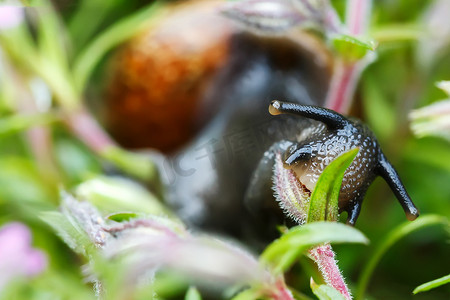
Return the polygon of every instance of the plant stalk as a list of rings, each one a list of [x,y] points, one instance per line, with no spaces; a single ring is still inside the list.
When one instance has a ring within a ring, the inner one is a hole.
[[[348,61],[340,57],[336,58],[334,65],[334,72],[331,81],[330,87],[325,104],[327,108],[331,109],[343,114],[347,114],[348,113],[352,103],[355,90],[363,70],[371,62],[371,58],[367,56],[359,60],[353,61]],[[349,34],[356,36],[366,34],[370,16],[372,1],[370,0],[348,0],[346,5],[347,9],[346,16],[346,26]]]
[[[335,259],[335,254],[332,249],[330,244],[325,244],[320,246],[315,247],[309,250],[309,255],[312,260],[316,263],[321,273],[326,284],[334,288],[340,292],[346,299],[352,299],[350,292],[337,265],[337,261]]]
[[[275,284],[275,290],[270,293],[271,298],[275,300],[293,300],[295,299],[291,292],[286,286],[283,280],[278,280]]]

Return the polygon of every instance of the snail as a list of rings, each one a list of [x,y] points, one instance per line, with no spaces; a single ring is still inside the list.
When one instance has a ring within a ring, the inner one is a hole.
[[[418,212],[394,168],[383,153],[376,138],[368,126],[359,120],[346,118],[340,114],[326,108],[273,101],[269,107],[269,111],[272,115],[291,114],[309,118],[322,123],[307,130],[307,134],[298,137],[284,153],[283,164],[286,169],[292,169],[302,188],[306,190],[305,193],[311,193],[321,173],[332,160],[341,154],[355,147],[359,147],[359,153],[345,172],[339,196],[339,210],[348,212],[347,224],[354,225],[359,215],[361,208],[361,204],[367,189],[376,176],[380,176],[388,183],[404,210],[408,219],[413,220],[418,217]],[[278,184],[275,177],[274,185]]]
[[[326,69],[311,62],[313,53],[301,52],[293,41],[285,38],[266,38],[243,35],[236,39],[236,45],[243,56],[227,65],[215,97],[222,97],[220,112],[213,121],[189,146],[173,155],[171,160],[173,169],[181,171],[173,173],[170,189],[169,201],[190,224],[236,236],[243,239],[270,240],[277,236],[276,226],[285,222],[291,222],[275,200],[273,188],[278,182],[273,182],[276,153],[281,153],[283,169],[292,169],[304,190],[305,198],[310,195],[321,172],[338,155],[355,147],[360,147],[359,153],[345,174],[339,202],[339,209],[348,213],[348,224],[354,225],[358,217],[365,192],[377,175],[382,176],[394,192],[410,220],[418,217],[418,211],[412,202],[392,165],[388,162],[372,132],[361,121],[350,119],[318,105],[322,103],[328,82]],[[284,48],[290,59],[309,62],[305,65],[297,64],[293,73],[290,68],[284,69],[275,54]],[[274,98],[288,99],[294,103],[270,102]],[[267,110],[270,104],[271,115],[283,114],[283,118],[271,116]]]
[[[264,37],[236,29],[226,21],[217,19],[217,24],[223,22],[222,39],[213,47],[218,55],[209,66],[199,65],[201,77],[194,77],[189,71],[185,77],[172,77],[174,88],[191,87],[178,99],[179,91],[163,88],[166,94],[155,96],[156,90],[140,72],[130,68],[122,72],[113,82],[114,96],[110,102],[116,108],[109,111],[110,119],[122,125],[113,130],[129,142],[131,147],[160,145],[162,150],[168,153],[166,158],[160,161],[160,170],[167,184],[167,202],[189,225],[234,236],[250,243],[271,240],[278,236],[277,225],[290,221],[275,199],[273,188],[278,189],[277,172],[294,172],[303,196],[308,197],[313,190],[318,177],[325,167],[338,155],[354,147],[359,147],[360,151],[345,174],[339,200],[339,209],[348,213],[348,223],[354,225],[358,217],[365,192],[376,176],[382,176],[394,192],[410,220],[418,217],[418,211],[408,195],[395,170],[383,154],[375,137],[368,127],[358,120],[350,119],[322,107],[329,84],[331,69],[331,54],[310,35],[297,32],[274,37]],[[152,55],[140,50],[150,38],[138,38],[139,44],[136,57],[125,55],[124,60],[134,62],[149,61],[144,55]],[[147,139],[140,135],[139,143],[131,141],[135,126],[137,131],[148,131]],[[176,38],[180,33],[166,28],[172,22],[163,22],[161,32],[168,32]],[[186,132],[189,137],[174,138],[176,132]],[[198,62],[210,52],[200,50]],[[141,113],[150,112],[147,119],[140,118]],[[151,103],[165,98],[170,100],[163,103]],[[270,102],[274,99],[287,99],[290,103],[278,101]],[[190,131],[192,123],[202,123]],[[123,85],[127,86],[125,92],[117,89]],[[153,71],[146,71],[142,74],[150,73],[159,78]],[[200,7],[211,1],[200,1]],[[196,26],[181,26],[191,30]],[[202,83],[205,79],[208,83],[206,89]],[[147,102],[145,95],[154,97]],[[142,92],[147,84],[149,92]],[[134,122],[121,122],[125,118]],[[278,118],[271,115],[284,114]],[[165,69],[160,75],[165,78]]]

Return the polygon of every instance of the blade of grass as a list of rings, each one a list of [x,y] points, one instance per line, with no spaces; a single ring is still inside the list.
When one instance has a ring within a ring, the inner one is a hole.
[[[159,16],[161,13],[161,6],[160,2],[154,2],[145,8],[130,16],[116,23],[100,35],[87,46],[80,54],[75,61],[73,70],[75,85],[78,91],[82,91],[94,68],[104,55],[114,47],[128,39],[145,27],[147,21],[158,12]]]
[[[0,119],[0,137],[2,137],[22,131],[38,125],[45,125],[50,124],[59,120],[58,116],[53,113],[38,113],[30,115],[18,115],[20,114],[13,115]]]
[[[74,42],[74,46],[82,48],[89,41],[112,11],[125,2],[124,0],[95,1],[89,0],[83,0],[78,3],[76,10],[70,19],[68,25],[68,30]],[[85,21],[89,19],[89,23]]]
[[[416,294],[420,292],[424,292],[429,290],[440,286],[446,284],[450,283],[450,274],[442,277],[423,284],[419,286],[414,289],[413,294]]]
[[[388,235],[378,246],[363,269],[358,284],[357,293],[354,299],[363,299],[364,295],[366,289],[371,276],[375,268],[379,262],[386,251],[393,245],[401,239],[415,231],[429,226],[448,223],[448,220],[444,217],[436,215],[430,215],[426,216],[423,216],[413,222],[404,223],[393,229]]]
[[[264,251],[261,256],[261,261],[267,265],[272,266],[275,274],[280,274],[287,270],[294,262],[297,257],[305,252],[313,246],[329,242],[334,243],[341,243],[345,242],[352,243],[368,243],[367,239],[361,232],[354,228],[343,224],[332,222],[315,222],[299,226],[294,227],[278,239],[269,245]]]

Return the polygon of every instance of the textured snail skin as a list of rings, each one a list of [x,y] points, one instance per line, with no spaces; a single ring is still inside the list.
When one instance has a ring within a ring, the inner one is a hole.
[[[315,130],[305,138],[297,141],[285,152],[284,164],[286,168],[301,170],[302,174],[297,171],[297,176],[315,183],[327,165],[339,155],[352,149],[358,147],[360,151],[345,172],[339,196],[339,210],[348,212],[348,218],[347,223],[354,225],[361,210],[361,203],[369,186],[378,175],[382,176],[390,186],[403,208],[409,220],[414,220],[418,215],[418,211],[409,196],[397,173],[383,153],[375,136],[365,124],[355,119],[348,119],[337,113],[326,108],[274,101],[269,105],[269,111],[273,116],[285,113],[306,117],[322,122],[325,126],[317,125]]]

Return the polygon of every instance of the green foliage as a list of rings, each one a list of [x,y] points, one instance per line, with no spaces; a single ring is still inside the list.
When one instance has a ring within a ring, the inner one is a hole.
[[[415,294],[422,292],[423,292],[442,286],[442,285],[450,283],[450,274],[442,277],[423,284],[415,288],[413,292]]]
[[[199,299],[198,291],[191,289],[186,293],[190,282],[169,272],[156,274],[153,284],[140,287],[134,291],[120,290],[127,277],[120,262],[103,262],[82,225],[58,212],[58,189],[62,186],[96,205],[108,222],[121,224],[150,215],[175,217],[160,201],[156,193],[151,193],[137,183],[105,175],[104,160],[152,185],[157,185],[156,169],[149,157],[113,147],[99,153],[81,145],[80,136],[68,136],[67,118],[82,105],[85,97],[96,102],[89,89],[103,84],[91,76],[112,50],[166,13],[166,9],[160,0],[145,5],[140,1],[113,0],[109,1],[54,1],[59,7],[54,9],[46,0],[24,1],[29,19],[15,28],[0,32],[0,224],[19,220],[31,227],[37,247],[46,251],[50,264],[47,271],[32,279],[14,281],[0,292],[0,299],[95,299],[91,283],[87,284],[81,272],[87,260],[96,272],[103,275],[106,288],[112,291],[110,298],[150,299],[155,293],[162,299],[180,298]],[[439,32],[446,32],[448,20],[442,19],[436,31],[429,27],[427,7],[440,1],[403,0],[399,1],[373,1],[374,16],[371,21],[371,35],[379,44],[376,50],[378,59],[365,72],[356,98],[362,100],[355,107],[376,134],[388,156],[397,167],[408,191],[424,215],[414,222],[401,225],[387,234],[389,227],[399,223],[403,217],[391,200],[392,196],[383,185],[375,185],[366,200],[357,226],[372,242],[375,251],[366,251],[359,247],[338,247],[337,255],[350,285],[358,283],[357,299],[362,299],[376,266],[382,261],[396,261],[376,270],[377,280],[373,281],[370,298],[407,298],[416,284],[437,277],[448,271],[436,253],[446,253],[445,237],[430,229],[423,235],[414,235],[415,239],[400,240],[419,229],[448,222],[450,190],[450,147],[447,141],[435,137],[415,138],[409,131],[408,113],[411,109],[425,106],[443,98],[443,92],[433,87],[436,81],[450,78],[449,44]],[[337,243],[348,242],[368,243],[361,231],[343,225],[318,223],[292,228],[267,247],[260,258],[262,264],[279,276],[289,270],[289,284],[309,293],[308,280],[314,273],[306,262],[291,268],[310,247],[327,242]],[[309,221],[332,220],[336,219],[337,193],[345,163],[351,164],[350,154],[345,158],[339,157],[322,175],[312,196]],[[331,41],[336,54],[348,61],[352,62],[376,51],[374,42],[346,35],[336,35]],[[29,83],[36,78],[45,81],[50,93],[51,108],[45,111],[35,110],[29,114],[22,106],[36,102]],[[27,132],[37,126],[45,130],[51,141],[43,147],[49,161],[41,159]],[[319,299],[337,299],[341,296],[328,286],[311,282],[311,288]],[[263,299],[262,286],[256,284],[236,295],[235,299]],[[425,291],[449,282],[449,275],[416,287],[414,293]],[[433,299],[446,299],[439,288],[426,293]],[[398,243],[406,257],[394,257],[391,247]],[[409,252],[420,253],[413,266],[408,258]],[[332,1],[343,9],[345,0]],[[67,242],[75,253],[64,247],[61,239]],[[439,83],[440,87],[448,92],[448,83]],[[46,223],[56,231],[55,235],[47,228]],[[434,250],[431,255],[420,247]],[[367,262],[359,274],[361,262]]]
[[[131,175],[146,180],[152,180],[156,181],[157,174],[156,166],[152,163],[151,158],[147,156],[142,154],[129,152],[114,146],[107,148],[101,153],[102,157],[112,162],[126,172]]]
[[[194,287],[190,287],[186,294],[185,299],[186,300],[201,300],[202,298],[198,290]]]
[[[258,289],[254,288],[252,289],[247,289],[239,293],[234,297],[233,296],[232,300],[246,300],[263,299],[263,298],[260,291]]]
[[[338,223],[328,222],[315,222],[292,228],[278,239],[270,244],[264,251],[261,256],[262,263],[271,267],[275,273],[282,273],[288,270],[299,256],[306,253],[308,249],[316,245],[327,243],[368,243],[367,238],[360,232],[356,229],[352,227]]]
[[[167,215],[171,215],[170,211],[166,209],[156,197],[142,186],[130,180],[118,177],[107,177],[103,176],[88,180],[77,186],[76,191],[77,196],[90,202],[99,208],[103,211],[108,213],[127,212],[138,214]]]
[[[62,240],[64,240],[66,244],[76,252],[82,255],[87,256],[92,247],[90,240],[86,233],[76,221],[67,219],[62,213],[54,211],[50,211],[46,212],[42,212],[40,216],[41,219],[55,230]]]
[[[357,294],[356,293],[355,299],[363,299],[366,288],[369,282],[371,276],[375,268],[384,254],[386,253],[388,249],[401,239],[415,231],[426,227],[434,225],[445,224],[448,226],[448,222],[447,218],[437,215],[429,215],[427,216],[422,216],[418,219],[413,222],[407,222],[400,225],[392,230],[376,248],[374,252],[367,263],[364,267],[361,275],[359,279]]]
[[[143,29],[147,22],[156,12],[163,13],[159,11],[160,6],[159,2],[154,2],[143,9],[113,25],[104,32],[96,37],[86,48],[82,50],[80,54],[75,61],[73,70],[75,81],[75,85],[79,91],[83,91],[86,83],[92,73],[94,68],[108,51],[133,36],[138,32]]]
[[[35,126],[42,125],[47,125],[52,123],[58,120],[56,116],[50,113],[38,113],[40,114],[26,115],[13,115],[0,119],[0,137],[17,133]]]
[[[307,223],[321,221],[336,221],[338,218],[338,203],[342,180],[345,172],[359,152],[359,148],[355,148],[339,156],[327,166],[319,178],[315,188],[311,196],[308,214]]]
[[[376,47],[376,43],[372,40],[368,40],[366,41],[362,39],[347,35],[343,34],[339,35],[336,35],[331,38],[334,49],[346,60],[351,61],[355,61],[363,58],[370,51],[374,51]]]
[[[320,300],[345,300],[345,297],[338,291],[332,287],[331,287],[327,285],[317,285],[311,277],[311,283],[310,281],[311,288],[313,292],[319,299]]]

